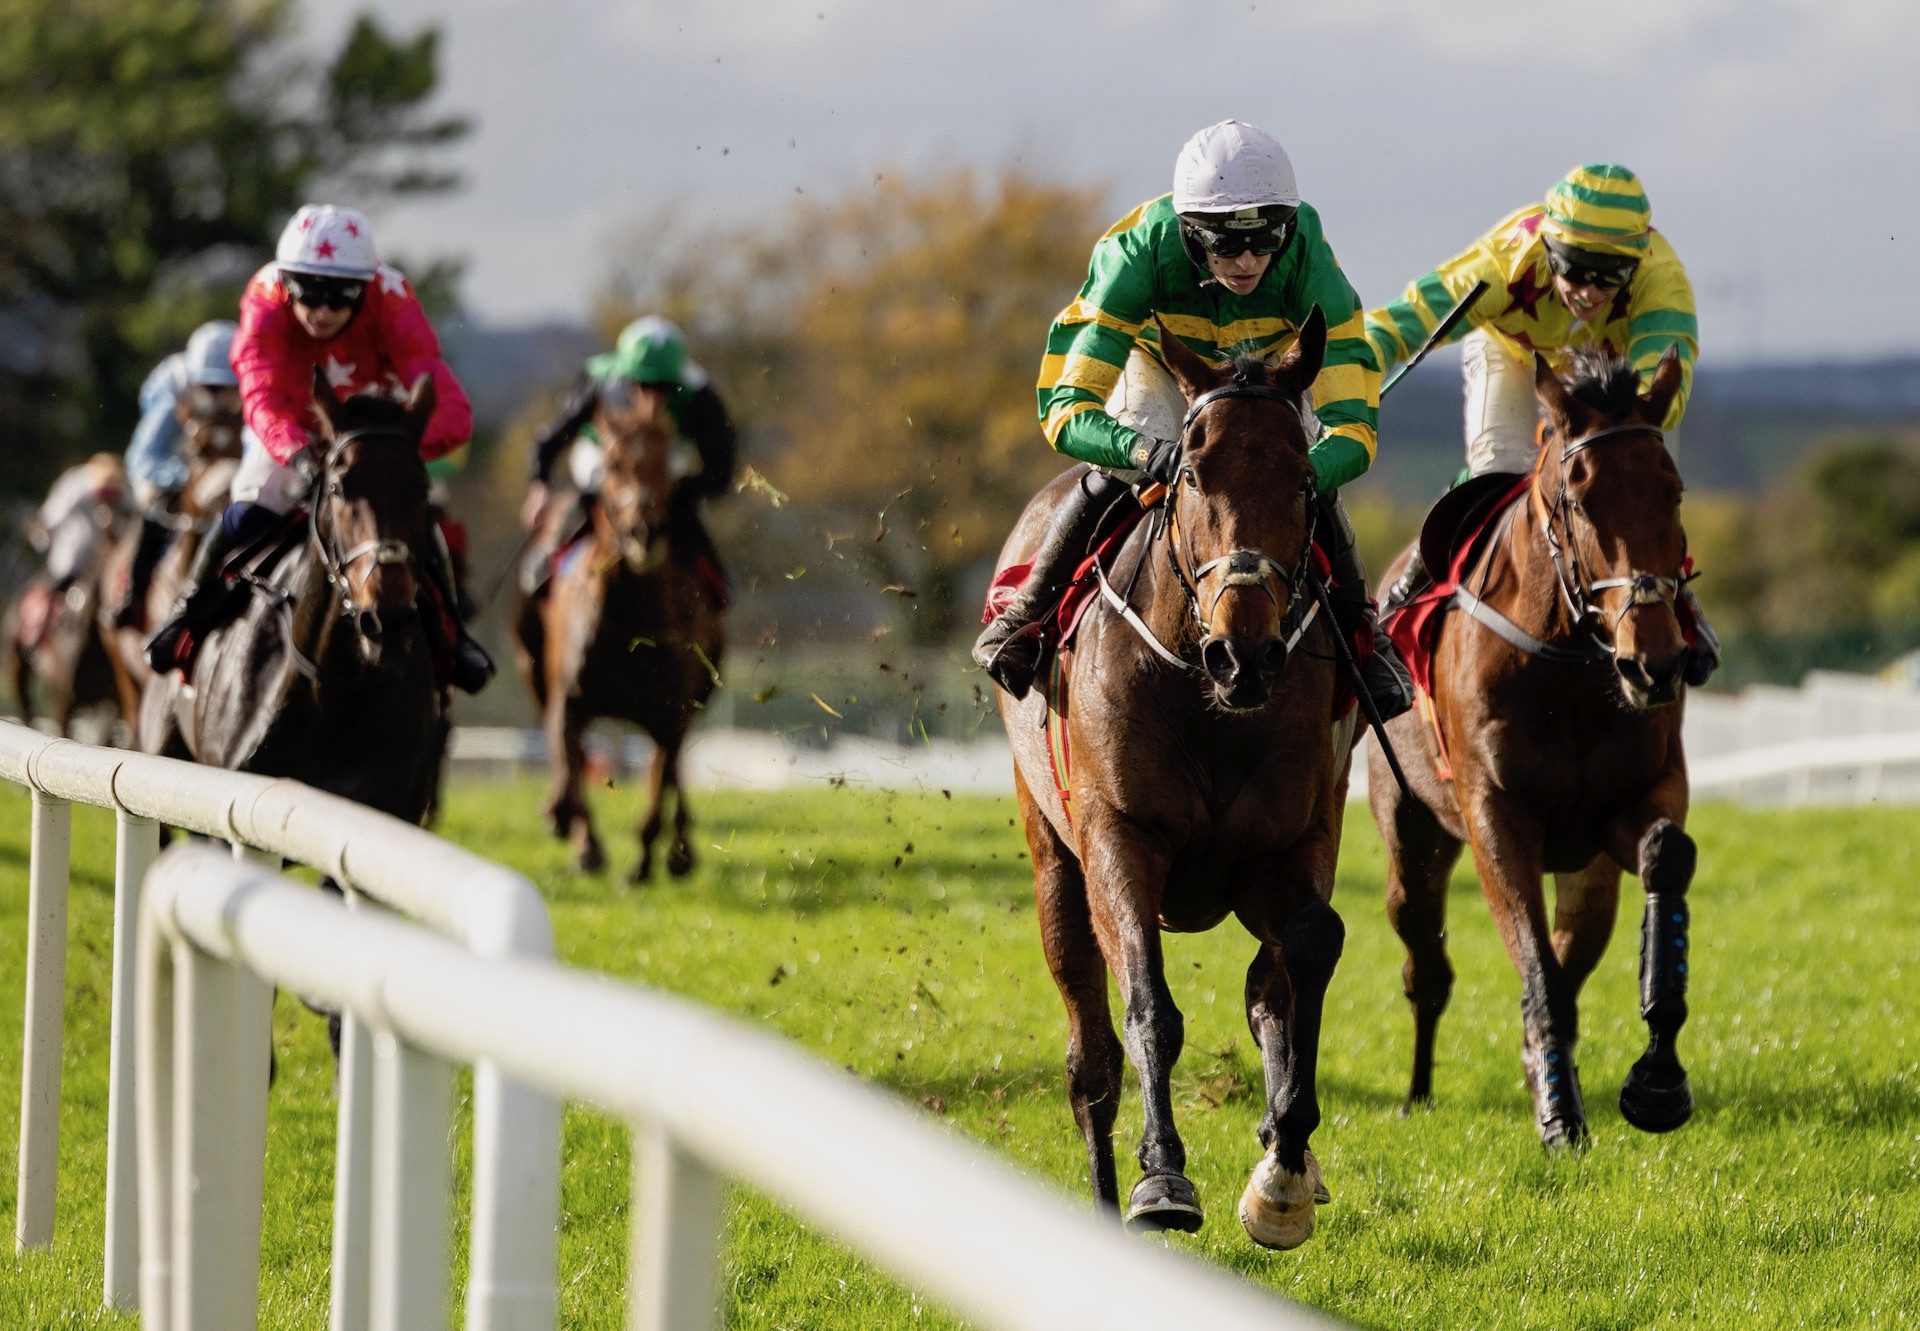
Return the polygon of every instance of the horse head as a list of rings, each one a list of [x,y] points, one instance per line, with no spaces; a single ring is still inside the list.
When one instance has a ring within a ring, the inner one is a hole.
[[[431,539],[427,476],[418,447],[436,403],[432,375],[421,375],[402,403],[366,393],[341,402],[321,372],[316,370],[315,399],[323,423],[324,451],[322,466],[310,504],[312,535],[325,571],[339,599],[341,614],[355,630],[362,659],[370,666],[380,666],[390,630],[410,626],[416,613],[417,580],[414,551]]]
[[[663,389],[619,380],[603,388],[594,424],[605,446],[604,473],[594,519],[601,543],[619,556],[634,573],[644,572],[656,558],[652,550],[665,525],[673,479],[669,467],[674,430]]]
[[[176,399],[175,414],[183,432],[183,453],[191,473],[196,472],[221,460],[238,460],[242,452],[242,414],[240,393],[236,386],[194,385]]]
[[[1289,657],[1289,634],[1299,622],[1311,541],[1312,490],[1303,400],[1325,357],[1326,323],[1317,305],[1308,315],[1291,347],[1274,362],[1243,356],[1222,367],[1199,357],[1161,323],[1159,343],[1165,363],[1190,404],[1182,428],[1180,465],[1167,498],[1166,531],[1175,583],[1200,637],[1200,656],[1218,704],[1235,711],[1265,706]]]
[[[1679,512],[1683,486],[1660,429],[1683,378],[1676,348],[1668,348],[1644,392],[1633,366],[1606,347],[1577,351],[1568,379],[1563,381],[1538,354],[1535,359],[1536,388],[1549,425],[1536,465],[1534,487],[1562,598],[1575,618],[1612,657],[1627,704],[1636,710],[1674,702],[1688,654],[1675,604],[1684,581],[1687,543]]]

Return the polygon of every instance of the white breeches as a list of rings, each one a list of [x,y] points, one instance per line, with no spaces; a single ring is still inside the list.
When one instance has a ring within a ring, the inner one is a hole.
[[[1180,438],[1188,403],[1168,370],[1158,360],[1136,346],[1130,352],[1120,377],[1105,404],[1106,411],[1122,424],[1152,438],[1175,440]],[[1321,427],[1307,397],[1301,404],[1302,421],[1309,442],[1319,437]],[[1119,475],[1138,475],[1128,471]]]
[[[249,434],[231,489],[231,502],[257,504],[276,514],[284,515],[292,511],[304,497],[298,475],[293,468],[277,463],[263,446]]]

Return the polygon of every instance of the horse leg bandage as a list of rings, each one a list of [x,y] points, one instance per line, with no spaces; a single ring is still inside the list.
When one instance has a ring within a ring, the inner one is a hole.
[[[1665,1030],[1677,1030],[1686,1017],[1690,913],[1686,893],[1695,868],[1696,852],[1693,840],[1674,824],[1663,820],[1648,833],[1641,845],[1641,878],[1647,894],[1642,930],[1641,969],[1641,1010],[1644,1019]]]

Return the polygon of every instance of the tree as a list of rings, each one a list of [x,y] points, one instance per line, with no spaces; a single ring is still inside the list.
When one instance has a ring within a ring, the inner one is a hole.
[[[466,121],[425,110],[437,80],[437,33],[430,28],[410,40],[390,40],[370,17],[359,18],[334,58],[318,67],[294,58],[287,45],[295,10],[288,0],[7,0],[0,30],[0,337],[11,349],[0,361],[0,411],[9,429],[9,485],[28,490],[41,486],[63,457],[126,435],[143,373],[203,319],[232,311],[240,288],[288,215],[312,192],[336,190],[356,203],[451,187],[456,178],[434,165],[434,153],[466,133]]]

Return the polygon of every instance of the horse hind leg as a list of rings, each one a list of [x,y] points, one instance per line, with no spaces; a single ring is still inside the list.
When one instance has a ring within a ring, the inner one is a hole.
[[[1451,871],[1460,854],[1461,844],[1448,835],[1425,806],[1403,800],[1384,829],[1387,834],[1388,868],[1385,898],[1387,918],[1408,951],[1402,972],[1404,990],[1414,1021],[1413,1067],[1408,1092],[1401,1109],[1402,1116],[1431,1101],[1437,1023],[1449,1002],[1454,976],[1445,945],[1446,892]]]
[[[656,741],[650,766],[647,794],[647,810],[637,828],[639,860],[628,876],[628,884],[637,886],[650,880],[653,872],[653,849],[663,824],[667,790],[671,785],[678,796],[677,765],[677,741],[672,747]],[[681,819],[676,825],[676,851],[684,835],[684,800],[681,796]],[[677,876],[686,872],[686,868],[675,869],[671,852],[669,868]],[[690,868],[690,850],[686,866]]]
[[[584,737],[588,719],[579,709],[568,706],[566,698],[556,693],[549,699],[547,732],[554,779],[547,809],[550,828],[556,837],[570,840],[574,850],[576,867],[583,873],[594,873],[605,866],[604,852],[593,829],[590,812],[581,786],[585,759]]]
[[[1067,1011],[1069,1034],[1065,1058],[1067,1087],[1071,1110],[1086,1145],[1090,1181],[1096,1204],[1117,1214],[1119,1206],[1113,1136],[1122,1084],[1124,1053],[1113,1027],[1109,1005],[1107,971],[1089,918],[1085,879],[1076,861],[1034,802],[1017,772],[1016,789],[1033,864],[1038,922],[1047,963]]]

